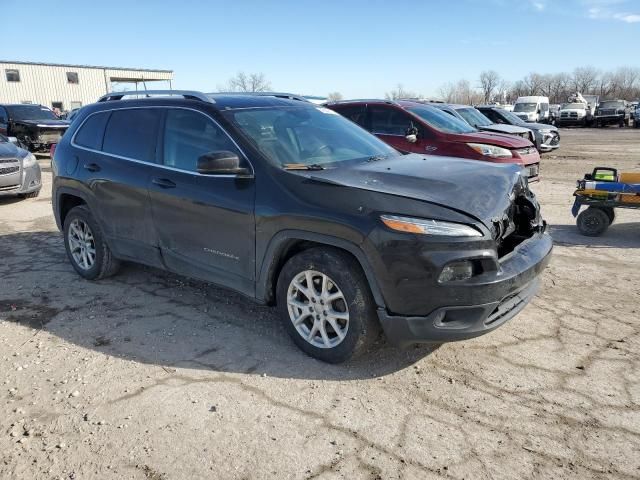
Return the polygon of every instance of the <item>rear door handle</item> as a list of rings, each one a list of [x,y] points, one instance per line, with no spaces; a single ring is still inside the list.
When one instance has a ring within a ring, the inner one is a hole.
[[[100,167],[98,164],[94,163],[90,163],[88,164],[84,164],[83,168],[91,172],[96,172],[100,171]]]
[[[162,178],[154,178],[152,181],[153,184],[157,185],[162,188],[175,188],[176,184],[172,181],[168,179]]]

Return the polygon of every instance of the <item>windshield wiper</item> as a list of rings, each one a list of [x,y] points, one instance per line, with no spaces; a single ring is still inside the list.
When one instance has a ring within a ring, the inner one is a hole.
[[[296,163],[294,164],[285,164],[283,165],[283,169],[288,170],[301,170],[314,171],[323,170],[326,168],[319,164],[306,164]]]

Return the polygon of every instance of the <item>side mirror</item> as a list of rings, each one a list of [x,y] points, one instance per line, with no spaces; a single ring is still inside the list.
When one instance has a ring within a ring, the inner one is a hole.
[[[229,175],[248,176],[250,173],[247,168],[240,167],[240,159],[237,154],[229,151],[215,151],[204,154],[197,159],[197,172],[206,175]]]
[[[412,126],[406,130],[405,135],[405,139],[410,143],[416,143],[418,138],[418,130],[416,127]]]

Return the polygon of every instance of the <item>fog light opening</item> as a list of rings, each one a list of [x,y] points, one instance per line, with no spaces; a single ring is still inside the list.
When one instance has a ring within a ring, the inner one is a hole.
[[[447,282],[467,280],[473,276],[473,263],[470,261],[460,261],[458,262],[454,262],[449,264],[444,267],[439,277],[439,282]]]

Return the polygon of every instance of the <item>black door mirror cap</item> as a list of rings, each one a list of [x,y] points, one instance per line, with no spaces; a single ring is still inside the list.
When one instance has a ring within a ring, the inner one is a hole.
[[[247,176],[251,176],[250,170],[240,166],[240,158],[236,153],[229,151],[214,151],[201,155],[197,161],[197,172],[204,175],[226,175]]]

